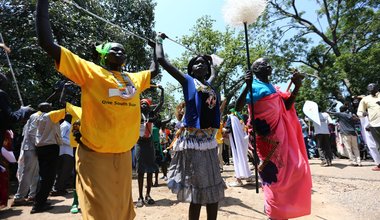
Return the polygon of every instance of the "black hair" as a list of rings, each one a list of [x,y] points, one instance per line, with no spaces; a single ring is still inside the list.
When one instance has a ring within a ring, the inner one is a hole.
[[[211,62],[213,61],[211,61],[209,56],[203,55],[197,55],[191,59],[188,64],[187,69],[188,74],[193,77],[192,70],[192,68],[194,64],[197,59],[197,58],[202,57],[206,62],[207,60],[206,64],[208,68],[208,74],[206,76],[206,81],[211,75]]]
[[[52,104],[47,102],[43,102],[38,105],[38,110],[45,113],[50,112],[52,109]]]
[[[348,107],[344,105],[340,106],[339,110],[340,108],[340,112],[344,112],[348,110]]]

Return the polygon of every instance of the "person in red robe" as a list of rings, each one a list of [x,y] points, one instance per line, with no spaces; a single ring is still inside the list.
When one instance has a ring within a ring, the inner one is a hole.
[[[246,78],[246,84],[252,86],[252,96],[250,93],[249,86],[243,88],[235,106],[237,111],[241,111],[246,103],[248,106],[248,110],[250,114],[248,125],[256,130],[256,137],[257,153],[260,160],[260,164],[258,169],[261,180],[265,198],[265,211],[268,217],[273,220],[295,218],[310,214],[311,210],[311,189],[312,185],[310,169],[309,165],[301,127],[293,104],[299,89],[302,84],[303,75],[297,72],[293,75],[291,80],[295,87],[292,92],[282,93],[269,82],[269,77],[272,72],[272,68],[269,64],[267,59],[261,58],[253,63],[250,71],[247,71]],[[253,80],[251,71],[255,74],[257,79]],[[251,96],[253,99],[251,103]]]

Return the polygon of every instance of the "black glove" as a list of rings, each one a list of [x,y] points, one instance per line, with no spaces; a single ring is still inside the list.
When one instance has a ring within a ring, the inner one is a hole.
[[[270,127],[264,119],[262,120],[258,118],[254,120],[254,123],[255,129],[258,135],[262,136],[266,136],[269,135],[270,131]]]

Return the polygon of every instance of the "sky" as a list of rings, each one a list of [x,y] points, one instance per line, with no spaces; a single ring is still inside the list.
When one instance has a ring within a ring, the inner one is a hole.
[[[214,25],[214,29],[221,31],[224,31],[227,25],[224,19],[222,9],[225,3],[225,0],[156,0],[155,15],[155,32],[162,32],[172,39],[180,38],[185,35],[189,35],[194,25],[196,24],[196,20],[205,15],[209,15],[215,21]],[[165,54],[169,55],[169,59],[173,59],[178,57],[187,50],[183,47],[168,40],[167,39],[164,43]],[[311,0],[301,0],[296,2],[303,10],[310,10],[316,7],[311,7]],[[164,86],[169,82],[175,85],[176,81],[167,73],[163,71],[163,77],[160,84]],[[279,85],[282,90],[286,90],[288,82]]]
[[[226,25],[223,18],[222,9],[224,2],[223,0],[156,0],[155,15],[155,31],[165,33],[169,38],[174,39],[180,38],[185,35],[189,35],[193,26],[196,24],[196,20],[207,14],[216,21],[214,28],[222,31],[225,29]],[[169,56],[170,59],[174,59],[178,57],[187,50],[185,48],[171,41],[167,40],[164,43],[165,54]],[[173,84],[178,83],[167,73],[163,71],[163,77],[161,83],[164,87],[169,81]]]
[[[224,30],[226,25],[223,18],[222,9],[224,1],[222,0],[156,0],[157,5],[155,9],[155,32],[162,32],[172,39],[175,39],[191,33],[190,29],[196,24],[196,20],[205,15],[209,15],[212,19],[216,20],[214,28],[218,30]],[[172,42],[165,42],[165,52],[171,57],[179,57],[186,49]]]

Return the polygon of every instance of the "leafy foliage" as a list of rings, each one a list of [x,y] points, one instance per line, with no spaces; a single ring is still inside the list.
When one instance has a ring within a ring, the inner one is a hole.
[[[35,9],[36,1],[6,0],[0,3],[1,32],[5,42],[13,51],[9,54],[25,104],[37,105],[48,98],[54,91],[55,85],[61,80],[67,80],[62,76],[56,73],[53,60],[42,51],[38,44],[35,31]],[[150,68],[151,52],[143,40],[130,35],[125,31],[104,22],[70,4],[60,1],[50,1],[49,13],[54,37],[57,43],[71,50],[83,58],[91,60],[92,50],[93,45],[108,41],[119,42],[126,48],[127,60],[126,70],[134,72]],[[154,4],[152,0],[141,1],[137,0],[121,0],[117,1],[105,0],[77,0],[73,2],[83,8],[127,30],[149,39],[153,39],[155,35],[153,30],[154,20]],[[9,68],[2,50],[0,56],[0,70],[10,76]],[[19,106],[17,95],[13,86],[8,89],[13,105]],[[53,103],[57,108],[59,103]]]
[[[285,69],[296,67],[301,69],[307,74],[308,80],[312,83],[305,83],[298,100],[313,100],[327,107],[328,100],[335,99],[343,102],[346,96],[365,94],[366,85],[370,82],[379,82],[378,74],[379,70],[378,59],[380,24],[379,1],[363,0],[350,0],[346,1],[338,0],[311,0],[304,4],[308,8],[302,8],[298,1],[290,0],[270,0],[267,13],[261,18],[259,26],[263,28],[259,33],[256,29],[252,31],[272,40],[269,48],[270,56],[275,62],[275,66]],[[279,79],[286,77],[286,72],[278,72]],[[315,13],[309,8],[316,8]]]
[[[246,54],[244,37],[243,33],[236,34],[235,30],[228,28],[223,32],[214,30],[213,25],[215,21],[208,16],[204,16],[199,18],[191,30],[193,32],[189,35],[183,36],[180,40],[181,44],[182,44],[199,54],[215,54],[224,59],[224,61],[222,65],[216,68],[218,76],[212,85],[227,99],[227,104],[231,100],[237,97],[238,93],[244,82],[244,73],[247,68],[246,65]],[[195,54],[190,51],[185,51],[181,57],[173,61],[173,64],[186,73],[186,69],[188,62]],[[259,47],[255,48],[250,48],[250,53],[252,56],[251,61],[261,56],[264,50]],[[176,88],[173,84],[172,88]]]

